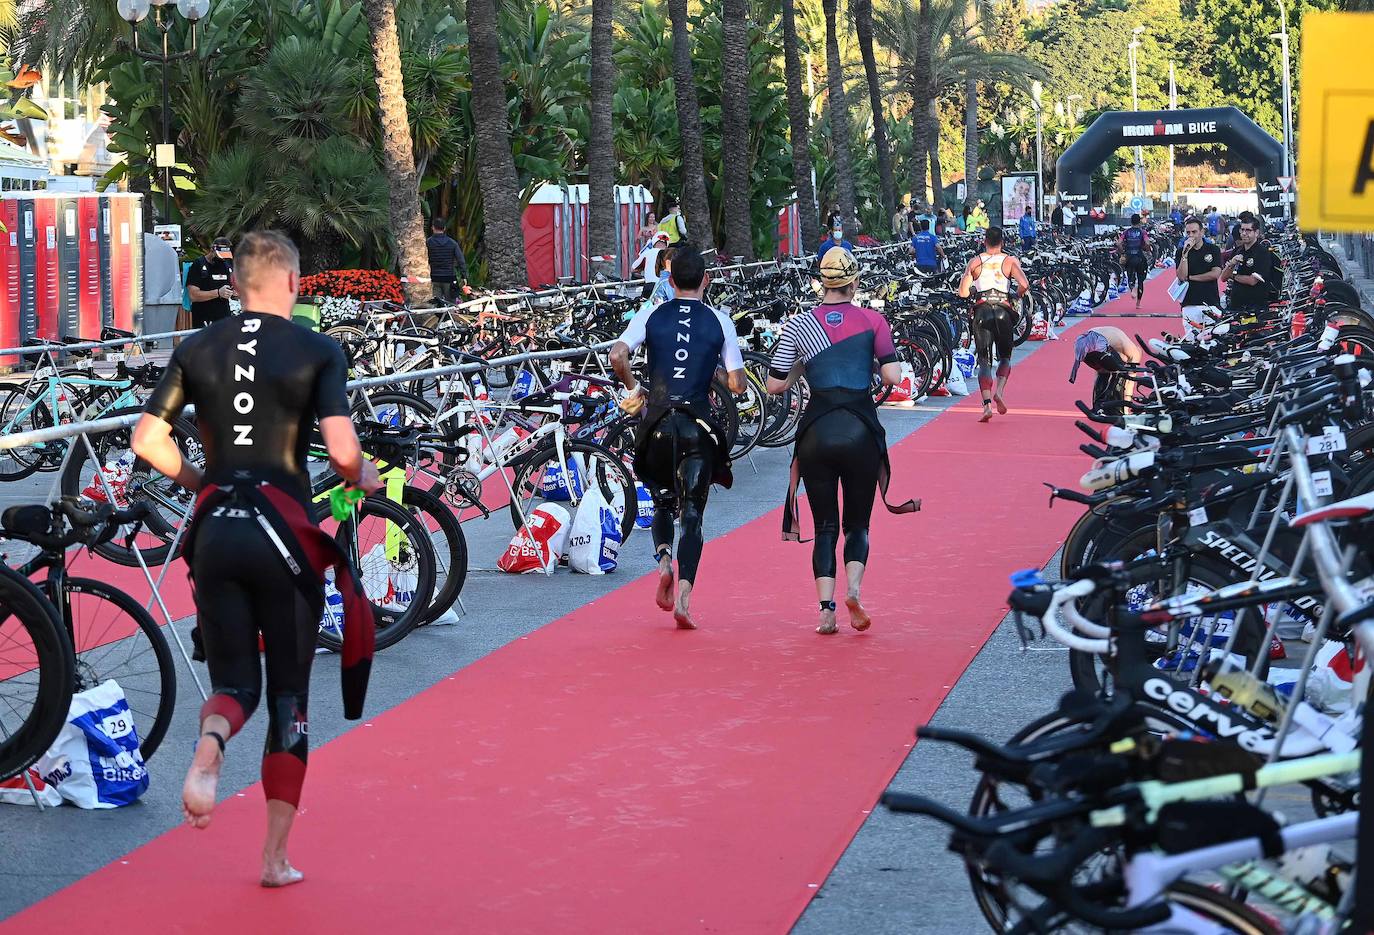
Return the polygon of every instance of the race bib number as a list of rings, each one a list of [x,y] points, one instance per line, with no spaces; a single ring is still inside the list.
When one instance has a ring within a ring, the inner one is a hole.
[[[1345,450],[1347,445],[1344,433],[1334,427],[1328,426],[1321,435],[1308,438],[1307,443],[1307,455],[1329,454]]]

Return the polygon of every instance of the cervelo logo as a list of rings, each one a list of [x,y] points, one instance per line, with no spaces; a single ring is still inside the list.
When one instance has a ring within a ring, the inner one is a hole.
[[[1130,138],[1136,138],[1175,135],[1213,133],[1217,132],[1217,123],[1213,121],[1166,123],[1162,119],[1150,124],[1126,125],[1122,127],[1122,136]]]
[[[232,402],[235,412],[244,416],[251,414],[255,406],[255,399],[250,391],[255,380],[255,364],[251,363],[246,367],[236,362],[234,366],[234,383],[247,383],[248,387],[235,395]],[[233,428],[235,433],[234,446],[250,446],[254,444],[251,435],[253,428],[252,424],[234,424]],[[244,317],[241,334],[254,334],[261,328],[261,319]],[[238,350],[252,357],[256,356],[256,337],[237,345]]]
[[[1252,752],[1264,752],[1271,746],[1276,734],[1268,727],[1251,727],[1238,709],[1228,712],[1220,705],[1203,696],[1178,688],[1166,679],[1156,677],[1147,679],[1143,687],[1146,696],[1160,702],[1170,710],[1182,716],[1197,726],[1222,739],[1234,739],[1242,748]]]

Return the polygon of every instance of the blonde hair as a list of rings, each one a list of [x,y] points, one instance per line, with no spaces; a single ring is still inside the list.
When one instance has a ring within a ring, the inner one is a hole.
[[[273,269],[299,273],[299,252],[293,242],[282,233],[272,230],[258,230],[246,234],[235,250],[234,273],[240,291],[257,289],[260,285],[254,280],[267,271]]]

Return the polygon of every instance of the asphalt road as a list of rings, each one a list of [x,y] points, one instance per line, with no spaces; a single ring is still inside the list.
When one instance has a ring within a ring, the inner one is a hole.
[[[622,553],[622,570],[603,579],[569,574],[509,576],[494,572],[494,561],[513,532],[504,511],[488,520],[465,523],[473,565],[463,595],[465,614],[457,626],[420,629],[376,658],[369,693],[370,712],[393,707],[484,656],[653,567],[648,533],[636,532]],[[795,928],[800,933],[971,932],[983,927],[956,858],[945,851],[943,831],[929,822],[877,812],[866,823]],[[152,786],[139,803],[119,810],[90,812],[66,807],[39,813],[31,807],[0,806],[0,852],[23,857],[0,864],[0,920],[125,854],[180,822],[180,781],[196,737],[199,699],[186,675],[180,672],[178,706],[170,733],[150,766]],[[1023,653],[1005,625],[993,636],[942,705],[936,721],[978,729],[1000,738],[1049,709],[1068,683],[1064,653],[1049,648]],[[714,492],[706,516],[707,536],[718,536],[776,508],[783,496],[790,457],[787,451],[757,451],[751,461],[737,464],[734,489]],[[963,807],[973,786],[968,756],[929,744],[918,747],[898,775],[894,786],[938,794]],[[312,741],[321,745],[348,729],[334,698],[337,657],[318,656],[314,683],[328,695],[311,714]],[[955,400],[930,399],[916,409],[887,409],[882,413],[891,444],[917,430]],[[220,786],[221,796],[239,795],[259,778],[257,756],[229,756]],[[0,505],[41,500],[47,485],[38,478],[3,491]],[[242,751],[261,745],[267,719],[257,716],[234,743]],[[1018,360],[1041,346],[1032,344],[1017,350]],[[177,625],[189,632],[190,620]]]

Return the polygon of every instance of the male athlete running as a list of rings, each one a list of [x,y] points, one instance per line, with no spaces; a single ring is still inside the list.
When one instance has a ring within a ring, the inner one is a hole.
[[[269,727],[261,769],[268,821],[260,883],[267,887],[286,886],[304,878],[289,862],[286,846],[304,778],[308,744],[307,691],[323,601],[322,568],[343,557],[329,552],[333,541],[310,522],[306,452],[317,419],[333,468],[351,483],[370,491],[381,487],[376,468],[364,459],[350,418],[345,389],[346,363],[334,341],[290,322],[300,280],[298,252],[290,240],[273,231],[247,234],[240,245],[234,277],[245,312],[214,323],[178,346],[134,433],[133,449],[153,467],[187,489],[202,491],[185,546],[213,691],[201,710],[201,734],[182,792],[187,822],[200,829],[209,825],[226,741],[243,726],[263,694],[258,642],[260,633],[266,662]],[[372,619],[350,572],[336,565],[336,582],[350,612],[344,656],[345,716],[359,718],[371,646],[350,648],[350,636],[365,641]],[[194,404],[206,461],[205,475],[184,459],[170,436],[171,425],[186,404]],[[359,627],[353,612],[361,603],[365,617]]]
[[[1011,369],[1015,325],[1019,316],[1010,296],[1011,283],[1016,283],[1019,301],[1029,291],[1029,282],[1017,258],[1004,253],[1002,229],[990,226],[985,233],[985,251],[969,261],[960,282],[959,295],[973,300],[972,325],[983,411],[980,421],[987,422],[992,418],[994,403],[999,414],[1007,414],[1004,396]],[[998,360],[995,390],[991,357],[995,346]]]
[[[1131,219],[1131,226],[1120,234],[1118,240],[1118,252],[1127,277],[1128,291],[1134,291],[1136,298],[1135,307],[1140,308],[1148,266],[1147,252],[1150,248],[1149,235],[1142,225],[1142,220],[1140,214],[1132,214]]]
[[[634,469],[653,495],[655,512],[652,530],[660,577],[656,601],[661,610],[672,612],[678,628],[696,629],[690,610],[690,599],[703,546],[702,519],[712,481],[730,487],[729,444],[710,413],[709,394],[719,366],[724,368],[723,381],[733,394],[745,391],[743,363],[732,320],[701,301],[707,284],[704,259],[696,249],[679,247],[669,272],[676,298],[636,314],[611,350],[612,366],[629,393],[626,410],[644,409],[636,435]],[[643,344],[647,352],[647,394],[630,369],[630,354]],[[679,520],[677,592],[673,598],[673,546],[675,517]]]

